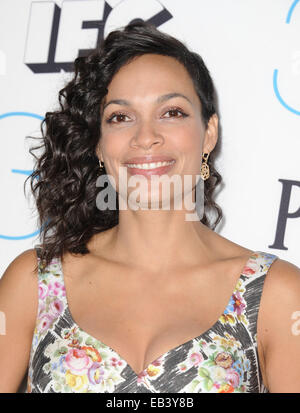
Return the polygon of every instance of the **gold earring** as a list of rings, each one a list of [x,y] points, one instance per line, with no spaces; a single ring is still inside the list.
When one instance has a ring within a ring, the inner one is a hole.
[[[203,153],[202,158],[201,170],[200,175],[201,177],[204,181],[208,179],[210,175],[209,164],[208,166],[207,162],[209,155],[209,153]]]
[[[100,159],[99,162],[100,169],[103,169],[104,168],[104,164]]]

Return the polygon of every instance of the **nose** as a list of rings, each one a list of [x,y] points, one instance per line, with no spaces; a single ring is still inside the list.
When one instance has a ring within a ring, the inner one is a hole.
[[[131,146],[136,147],[140,147],[144,149],[149,149],[154,145],[162,145],[164,141],[164,138],[154,125],[153,121],[149,120],[147,121],[143,121],[139,126],[136,132],[131,141]]]

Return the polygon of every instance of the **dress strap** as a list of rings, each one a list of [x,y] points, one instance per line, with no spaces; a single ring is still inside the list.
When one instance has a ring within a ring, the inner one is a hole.
[[[60,269],[58,258],[53,258],[47,267],[41,257],[41,249],[39,246],[35,246],[38,262],[38,283],[39,299],[38,312],[37,327],[40,333],[45,332],[65,310],[66,304],[66,297],[65,288]]]
[[[258,277],[259,277],[267,273],[271,265],[278,257],[276,255],[261,251],[255,251],[249,258],[243,269],[242,274],[247,277],[252,279]]]
[[[253,344],[257,345],[257,323],[264,283],[266,277],[272,264],[278,257],[276,255],[261,251],[256,251],[249,259],[243,269],[241,279],[243,280],[242,285],[243,294],[242,295],[246,305],[245,312],[246,310],[246,317],[249,322],[247,328],[252,338]]]

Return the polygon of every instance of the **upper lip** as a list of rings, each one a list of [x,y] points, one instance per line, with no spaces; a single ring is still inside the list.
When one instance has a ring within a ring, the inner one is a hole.
[[[176,159],[169,157],[171,156],[159,155],[145,155],[147,156],[133,157],[125,161],[124,164],[129,164],[148,163],[155,162],[172,161]]]

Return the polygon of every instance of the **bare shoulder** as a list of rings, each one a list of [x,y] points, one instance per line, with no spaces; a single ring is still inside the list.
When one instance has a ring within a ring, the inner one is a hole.
[[[2,316],[2,326],[4,330],[0,336],[0,392],[16,392],[26,372],[28,365],[30,351],[33,334],[36,322],[38,306],[37,257],[34,249],[29,249],[20,254],[9,264],[0,280],[0,309]]]
[[[3,275],[0,279],[1,281],[6,283],[10,283],[14,282],[18,280],[21,282],[22,279],[27,278],[27,282],[28,281],[35,279],[36,281],[37,273],[37,256],[36,251],[33,247],[33,249],[29,249],[24,251],[14,258],[10,263],[6,269]]]
[[[297,304],[299,305],[300,295],[300,268],[292,263],[282,259],[278,258],[274,260],[268,271],[267,276],[265,280],[264,291],[263,293],[265,302],[270,304],[273,303],[274,305],[274,300],[279,299],[281,304],[289,305],[289,306]],[[277,309],[280,306],[276,306]]]
[[[281,320],[283,314],[291,320],[292,315],[290,311],[295,311],[300,310],[300,268],[288,261],[278,258],[271,264],[265,279],[261,301],[262,310],[260,315],[265,325],[264,333],[266,333],[271,330],[273,323],[276,330],[280,324],[280,320],[276,320],[277,316],[281,315]]]
[[[287,392],[300,391],[300,373],[298,368],[300,361],[300,268],[288,261],[278,258],[272,263],[265,279],[261,301],[258,324],[258,335],[262,344],[265,361],[265,367],[268,387],[271,392]],[[285,372],[284,377],[282,376],[283,358],[284,356]]]
[[[0,295],[1,311],[5,311],[12,317],[19,315],[20,319],[24,318],[24,326],[28,325],[30,327],[34,325],[38,302],[37,264],[37,257],[35,249],[28,249],[20,254],[9,264],[0,280]]]

